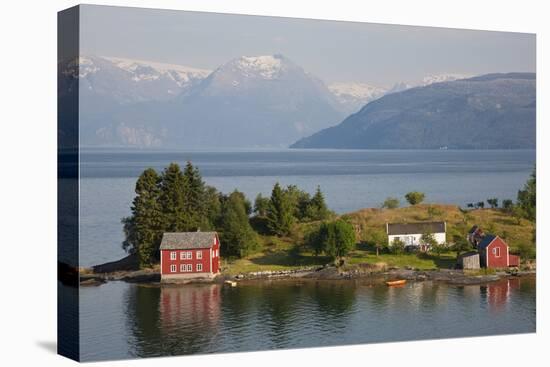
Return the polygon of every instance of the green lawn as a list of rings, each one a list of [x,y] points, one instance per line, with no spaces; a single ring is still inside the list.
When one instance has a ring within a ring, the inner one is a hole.
[[[376,256],[375,252],[359,250],[355,250],[348,258],[348,263],[351,265],[365,263],[371,264],[384,263],[391,267],[396,267],[400,268],[411,267],[416,269],[425,270],[443,268],[453,268],[456,262],[456,254],[451,252],[443,254],[439,257],[435,255],[427,254],[398,254],[382,253],[378,256]]]

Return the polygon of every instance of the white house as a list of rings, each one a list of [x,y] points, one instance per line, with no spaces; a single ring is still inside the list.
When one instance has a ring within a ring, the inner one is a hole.
[[[407,246],[417,247],[421,250],[427,250],[421,240],[422,234],[429,233],[433,235],[436,242],[442,245],[446,243],[446,222],[416,222],[414,223],[386,223],[386,230],[388,237],[388,245],[391,247],[394,240],[401,240]]]

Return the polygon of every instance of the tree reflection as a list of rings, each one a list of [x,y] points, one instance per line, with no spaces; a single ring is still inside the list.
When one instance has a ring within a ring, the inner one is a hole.
[[[348,314],[352,310],[356,300],[356,285],[348,281],[333,281],[322,282],[316,282],[312,290],[312,295],[316,301],[320,312],[323,317],[329,317],[335,319],[340,319]]]

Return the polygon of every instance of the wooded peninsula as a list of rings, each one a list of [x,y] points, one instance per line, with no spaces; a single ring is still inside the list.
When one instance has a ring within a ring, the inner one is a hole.
[[[125,240],[122,245],[125,250],[136,258],[140,269],[158,269],[160,243],[164,232],[217,231],[220,237],[222,262],[222,273],[232,275],[253,272],[287,270],[331,264],[343,269],[350,269],[366,264],[397,268],[424,269],[454,268],[458,255],[467,251],[466,234],[472,226],[477,225],[492,233],[497,233],[510,245],[510,253],[519,254],[526,264],[533,262],[536,256],[535,238],[536,184],[534,171],[514,200],[507,198],[491,198],[467,204],[465,209],[455,205],[424,203],[426,194],[416,191],[408,192],[404,198],[408,205],[402,206],[399,197],[386,198],[378,208],[363,209],[352,213],[337,215],[328,208],[320,186],[312,195],[294,185],[284,187],[276,182],[269,198],[258,194],[253,203],[241,192],[222,193],[205,184],[197,167],[188,162],[183,170],[174,162],[159,173],[150,167],[138,177],[130,216],[122,219]],[[426,252],[410,252],[398,243],[388,243],[385,226],[389,222],[418,222],[422,221],[445,221],[447,226],[445,247],[435,244]]]

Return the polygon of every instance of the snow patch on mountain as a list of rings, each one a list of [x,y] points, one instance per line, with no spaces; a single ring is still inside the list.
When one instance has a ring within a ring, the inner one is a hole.
[[[282,63],[280,57],[274,56],[259,56],[253,57],[243,56],[238,60],[238,64],[242,70],[251,71],[258,74],[262,77],[266,79],[272,79],[276,77],[281,70]]]
[[[131,59],[112,57],[103,57],[107,60],[111,61],[115,66],[132,74],[132,80],[136,82],[145,81],[157,80],[162,77],[166,77],[176,82],[179,87],[184,87],[191,82],[206,78],[211,72],[211,70],[202,69],[175,64],[162,63],[150,61]]]
[[[347,96],[360,99],[371,99],[378,98],[386,92],[386,89],[364,83],[352,82],[339,82],[328,85],[329,89],[332,93],[338,97]]]
[[[351,113],[355,112],[368,103],[383,96],[387,91],[386,89],[368,84],[357,82],[338,82],[328,85],[328,88],[347,113]]]
[[[461,79],[465,79],[471,77],[472,75],[465,74],[443,73],[442,74],[438,74],[428,75],[423,78],[421,84],[423,86],[425,86],[436,83],[453,81]]]

